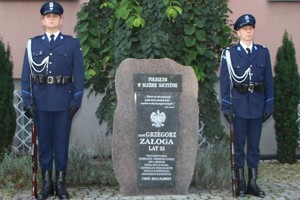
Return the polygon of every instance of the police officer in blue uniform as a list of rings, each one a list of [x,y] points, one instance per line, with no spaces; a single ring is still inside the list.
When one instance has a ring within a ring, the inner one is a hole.
[[[227,121],[233,125],[234,129],[234,139],[235,149],[237,178],[238,182],[237,195],[242,197],[248,194],[260,197],[265,197],[265,192],[260,189],[256,183],[258,172],[258,168],[260,157],[260,151],[259,146],[262,127],[262,123],[266,121],[273,113],[274,95],[274,87],[270,57],[269,51],[266,47],[253,43],[253,40],[256,22],[254,16],[248,14],[244,14],[238,18],[234,25],[234,30],[236,30],[239,38],[239,42],[232,46],[226,48],[222,53],[221,61],[220,78],[221,106],[224,115]],[[247,163],[249,180],[247,186],[244,176],[244,168],[245,162]],[[246,144],[246,153],[244,151]]]
[[[69,195],[65,188],[65,179],[67,167],[70,130],[73,117],[81,106],[84,87],[84,65],[82,53],[79,40],[67,35],[62,34],[60,30],[62,22],[63,7],[56,1],[44,3],[40,10],[42,17],[42,23],[45,29],[45,34],[29,39],[24,57],[21,80],[22,88],[22,95],[25,114],[30,117],[34,118],[36,126],[38,141],[38,147],[40,168],[42,172],[43,186],[41,191],[38,195],[37,199],[45,199],[49,196],[54,195],[54,190],[59,199],[69,199]],[[52,170],[55,165],[56,181],[55,188],[52,180]]]

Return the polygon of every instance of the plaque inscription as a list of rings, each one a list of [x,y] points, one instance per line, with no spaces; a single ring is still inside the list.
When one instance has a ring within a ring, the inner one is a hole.
[[[177,74],[134,74],[134,92],[137,111],[137,171],[138,169],[137,183],[139,187],[170,187],[174,186],[174,182],[176,161],[176,146],[178,134],[177,130],[178,126],[179,94],[182,89],[182,84],[181,75]]]

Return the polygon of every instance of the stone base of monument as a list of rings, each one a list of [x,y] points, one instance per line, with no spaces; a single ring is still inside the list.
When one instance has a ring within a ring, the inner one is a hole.
[[[115,79],[117,98],[118,103],[114,118],[112,141],[112,158],[114,171],[120,187],[121,194],[125,196],[150,195],[165,195],[169,194],[178,195],[182,195],[187,194],[194,170],[197,152],[198,131],[199,127],[198,88],[198,83],[194,72],[192,68],[188,66],[183,66],[169,59],[132,59],[130,58],[123,61],[117,70]]]

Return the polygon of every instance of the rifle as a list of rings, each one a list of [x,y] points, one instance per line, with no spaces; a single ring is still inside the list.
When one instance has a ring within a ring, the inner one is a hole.
[[[37,174],[38,168],[37,141],[36,129],[35,125],[34,116],[32,118],[32,143],[31,147],[32,165],[32,170],[33,174],[32,179],[32,199],[36,199],[37,197]],[[32,71],[31,66],[34,70],[34,67],[32,67],[32,63],[34,63],[33,58],[32,60],[31,39],[29,39],[27,43],[27,53],[30,69],[31,73],[30,74],[29,80],[30,78],[30,85],[31,101],[32,105],[33,103],[32,84],[32,80],[31,78],[33,74],[32,75]]]
[[[236,163],[235,158],[235,154],[234,135],[234,130],[232,122],[230,124],[230,155],[231,163],[232,181],[232,195],[235,199],[236,198],[237,184],[237,178],[235,168]],[[232,110],[232,103],[233,95],[232,97],[233,82],[232,77],[236,78],[240,78],[236,76],[233,72],[232,64],[229,50],[227,50],[226,49],[225,54],[227,65],[229,75],[230,85],[230,91],[231,109],[231,113],[233,113]],[[223,51],[222,54],[223,56]]]
[[[234,146],[235,148],[234,141],[234,131],[232,123],[230,123],[230,154],[231,164],[232,180],[232,195],[235,199],[236,198],[237,186],[237,178],[235,168],[236,163],[235,162],[235,151]]]
[[[34,120],[32,122],[32,144],[31,148],[32,164],[32,170],[33,174],[32,179],[32,199],[36,199],[37,197],[37,179],[38,163],[37,149],[36,130]]]

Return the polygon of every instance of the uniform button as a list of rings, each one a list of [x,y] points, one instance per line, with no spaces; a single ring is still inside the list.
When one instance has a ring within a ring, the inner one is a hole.
[[[51,56],[52,56],[52,53],[48,54]]]
[[[50,66],[52,63],[53,62],[49,62]]]
[[[49,74],[53,73],[51,72],[53,71],[49,71]]]

